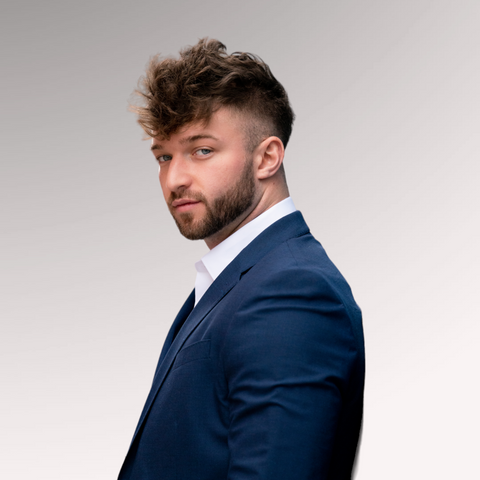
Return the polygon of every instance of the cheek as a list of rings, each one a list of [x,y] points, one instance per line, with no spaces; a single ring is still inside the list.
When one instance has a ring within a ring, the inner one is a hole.
[[[222,194],[236,183],[241,174],[242,170],[241,165],[221,165],[216,168],[211,170],[208,175],[205,176],[204,187],[213,196],[217,196]]]
[[[211,200],[221,196],[224,192],[230,180],[225,176],[221,176],[213,175],[207,179],[209,181],[205,181],[203,185],[202,192],[207,199]]]

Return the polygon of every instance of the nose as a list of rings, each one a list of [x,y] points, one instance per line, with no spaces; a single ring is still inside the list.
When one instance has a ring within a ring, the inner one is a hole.
[[[167,162],[163,168],[160,168],[160,181],[163,187],[168,189],[171,192],[176,192],[187,189],[190,187],[192,179],[188,166],[188,162],[180,156],[176,156]]]

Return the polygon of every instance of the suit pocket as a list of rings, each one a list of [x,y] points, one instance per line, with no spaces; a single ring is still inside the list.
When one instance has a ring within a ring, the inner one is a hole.
[[[209,358],[210,354],[210,340],[206,340],[204,341],[196,342],[181,350],[178,354],[173,365],[173,369],[177,368],[187,363],[198,360],[202,359]]]

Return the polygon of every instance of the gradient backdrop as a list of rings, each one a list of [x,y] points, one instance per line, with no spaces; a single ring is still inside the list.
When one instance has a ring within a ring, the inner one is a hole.
[[[1,8],[1,134],[0,247],[1,316],[0,477],[11,480],[100,480],[116,478],[148,392],[162,343],[170,324],[194,283],[194,262],[206,252],[205,244],[181,238],[165,207],[157,179],[157,167],[133,115],[127,111],[128,100],[151,54],[171,54],[205,36],[221,39],[230,51],[252,51],[265,59],[289,93],[297,118],[285,161],[292,197],[313,231],[349,281],[364,314],[367,354],[365,422],[357,480],[466,479],[478,474],[480,296],[478,278],[480,119],[480,1],[375,0],[303,1],[270,0],[138,1],[6,0]]]

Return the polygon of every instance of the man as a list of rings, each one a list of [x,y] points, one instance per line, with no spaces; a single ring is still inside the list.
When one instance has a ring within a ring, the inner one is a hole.
[[[364,376],[364,357],[361,315],[347,284],[313,236],[289,196],[282,163],[294,117],[285,91],[262,60],[246,52],[227,55],[221,42],[203,39],[195,46],[182,51],[179,59],[153,59],[140,91],[145,103],[137,109],[140,124],[151,138],[151,149],[159,164],[159,179],[167,205],[181,233],[189,239],[204,239],[211,251],[198,262],[195,288],[175,319],[161,352],[153,384],[118,479],[244,480],[249,479],[350,479],[361,425]]]

